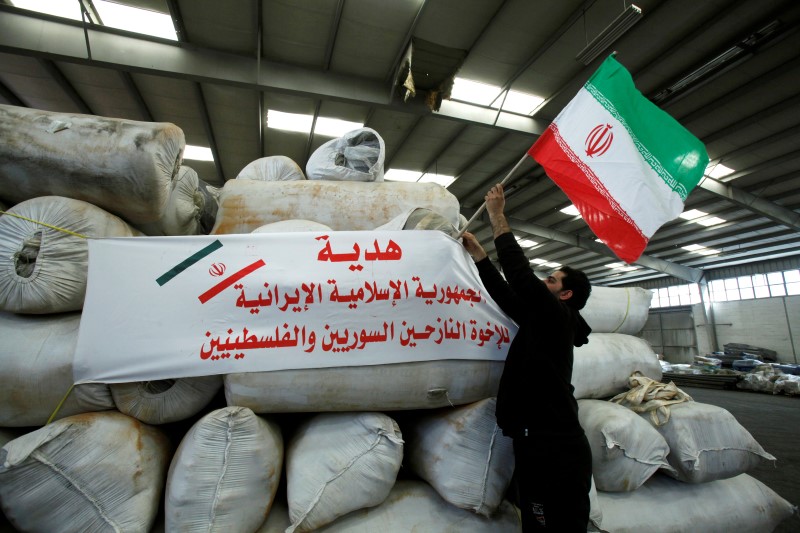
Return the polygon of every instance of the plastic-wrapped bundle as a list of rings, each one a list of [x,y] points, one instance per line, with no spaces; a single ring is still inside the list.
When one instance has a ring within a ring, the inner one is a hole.
[[[583,399],[578,401],[580,421],[591,447],[593,477],[600,491],[619,492],[636,490],[659,469],[671,469],[666,459],[669,452],[669,446],[661,434],[632,411],[616,403],[591,399]]]
[[[285,156],[270,156],[258,159],[250,163],[241,170],[236,179],[247,180],[274,181],[286,181],[305,180],[306,178],[298,164],[290,158]]]
[[[514,470],[513,439],[503,436],[496,422],[495,412],[496,398],[489,398],[472,404],[455,408],[447,408],[422,414],[402,424],[406,442],[406,463],[414,473],[431,485],[443,499],[460,508],[469,510],[485,516],[491,516],[502,502]]]
[[[661,366],[655,353],[647,342],[642,339],[630,335],[615,333],[592,333],[589,337],[589,343],[575,349],[572,383],[575,388],[574,395],[576,399],[590,398],[601,399],[629,390],[628,379],[635,370],[646,376],[660,382],[662,375]]]
[[[192,235],[207,234],[213,225],[217,209],[217,201],[214,195],[215,190],[200,180],[196,172],[188,166],[181,166],[176,177],[172,182],[169,197],[162,217],[156,222],[140,224],[136,227],[148,235],[159,236]]]
[[[397,423],[384,413],[351,413],[319,414],[312,417],[299,426],[288,444],[286,458],[287,496],[291,525],[285,533],[313,531],[354,510],[376,506],[384,501],[395,482],[403,457],[403,439]]]
[[[13,207],[8,213],[21,216],[25,219],[10,215],[0,218],[0,309],[17,313],[30,314],[58,313],[82,309],[85,296],[88,268],[88,244],[85,238],[141,236],[140,232],[115,215],[83,201],[53,196],[45,196],[25,201]],[[36,222],[41,222],[67,231],[45,226]]]
[[[185,140],[182,130],[173,124],[135,121],[78,114],[58,113],[0,104],[0,184],[5,200],[14,203],[45,195],[63,196],[83,200],[114,213],[133,223],[153,222],[161,218],[170,192],[170,182],[176,174],[181,161]]]
[[[226,404],[248,407],[258,413],[341,411],[382,411],[433,408],[470,403],[496,395],[500,376],[504,365],[504,361],[462,360],[437,360],[432,361],[353,367],[340,367],[229,374],[224,376]]]
[[[166,531],[201,532],[216,531],[249,533],[260,527],[270,510],[280,480],[284,453],[283,439],[278,425],[255,415],[251,410],[238,407],[228,407],[210,412],[194,424],[184,437],[171,463],[167,480],[165,502]]]
[[[670,449],[667,459],[675,471],[665,471],[666,474],[686,483],[703,483],[737,476],[760,464],[764,460],[776,461],[775,457],[765,451],[752,436],[735,418],[730,412],[720,407],[693,401],[669,405],[670,414],[669,420],[664,424],[655,427],[665,439]],[[643,413],[639,415],[652,424],[650,413]]]
[[[616,288],[597,286],[593,288],[585,307],[579,312],[592,329],[592,333],[618,333],[634,335],[640,332],[648,319],[650,303],[652,298],[652,291],[637,287]]]
[[[323,144],[310,156],[306,166],[306,174],[309,180],[355,181],[364,182],[378,182],[383,181],[384,171],[385,147],[383,139],[375,130],[368,128],[361,128],[347,133],[339,138],[333,139]]]
[[[166,475],[170,451],[168,439],[159,431],[117,412],[76,415],[60,420],[7,443],[0,452],[0,500],[4,513],[16,528],[23,531],[104,531],[149,532],[157,513]]]
[[[773,531],[779,523],[791,516],[795,508],[763,483],[745,474],[733,478],[698,484],[685,484],[657,473],[637,491],[620,493],[598,493],[598,500],[603,512],[603,529],[617,533],[635,533],[657,529],[661,531],[696,531],[705,533],[754,532]]]
[[[0,312],[0,336],[2,343],[0,356],[0,426],[13,427],[43,426],[73,385],[72,367],[81,315],[77,312],[51,315],[24,316]],[[107,384],[77,384],[56,413],[59,418],[82,413],[114,409],[114,403]]]
[[[372,230],[415,208],[430,209],[455,226],[459,223],[459,203],[457,198],[445,188],[433,183],[382,182],[378,183],[311,181],[268,182],[236,179],[227,182],[220,192],[220,205],[213,234],[237,234],[249,233],[263,225],[290,219],[311,220],[328,226],[334,230],[345,230],[349,231]]]
[[[127,383],[118,383],[109,385],[114,402],[118,410],[141,421],[151,424],[163,424],[183,420],[195,415],[210,403],[222,386],[222,376],[213,375],[169,380],[163,380]]]
[[[419,208],[415,208],[396,217],[387,223],[376,228],[376,230],[436,230],[441,231],[455,238],[458,233],[456,226],[451,222],[441,215],[429,209]]]

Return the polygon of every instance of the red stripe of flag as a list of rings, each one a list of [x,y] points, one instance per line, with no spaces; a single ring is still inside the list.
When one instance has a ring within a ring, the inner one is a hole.
[[[227,288],[251,273],[265,265],[264,259],[259,259],[259,260],[231,275],[209,289],[198,297],[201,303],[205,303],[212,298]]]
[[[599,238],[621,259],[628,263],[633,262],[639,258],[649,241],[634,222],[614,200],[597,177],[588,166],[584,165],[560,137],[555,124],[551,124],[534,144],[528,152],[545,170],[547,174],[564,192],[579,211],[584,220],[594,233]]]

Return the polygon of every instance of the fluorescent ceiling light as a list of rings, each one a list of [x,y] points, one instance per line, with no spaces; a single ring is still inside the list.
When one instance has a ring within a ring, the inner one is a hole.
[[[700,210],[694,209],[682,212],[679,216],[684,219],[690,221],[707,215],[708,213]]]
[[[520,238],[516,238],[517,241],[521,247],[526,248],[532,247],[538,245],[538,242],[528,239]]]
[[[456,77],[451,92],[451,99],[459,100],[480,105],[489,106],[496,98],[500,91],[500,87]]]
[[[690,244],[692,245],[683,246],[682,248],[688,251],[702,255],[712,255],[721,253],[719,250],[708,248],[702,245],[696,244]]]
[[[544,102],[544,98],[529,94],[516,91],[510,91],[503,102],[502,94],[492,103],[491,107],[497,109],[502,101],[503,106],[502,110],[525,115],[530,115]]]
[[[449,186],[456,178],[453,176],[425,173],[415,171],[400,169],[390,169],[384,173],[384,180],[389,181],[414,182],[425,183],[436,183],[444,187]]]
[[[151,10],[136,8],[104,0],[93,0],[94,5],[104,25],[110,27],[177,41],[177,37],[171,16]]]
[[[707,227],[712,226],[726,222],[726,220],[714,216],[707,219],[701,220],[696,221],[697,224],[700,224]]]
[[[608,268],[627,272],[636,270],[640,267],[624,264],[626,263],[613,263],[604,265]]]
[[[311,134],[314,117],[310,114],[287,113],[269,109],[267,113],[267,128]],[[323,117],[318,117],[314,129],[314,133],[323,136],[336,138],[344,135],[349,132],[363,127],[363,123],[354,122],[331,118]]]
[[[196,146],[190,145],[186,145],[183,158],[185,159],[201,161],[214,161],[212,152],[210,148]]]
[[[172,19],[169,15],[154,11],[132,7],[104,0],[93,0],[93,4],[104,26],[177,41],[177,37]],[[20,8],[78,21],[82,20],[80,4],[76,1],[53,0],[13,0],[13,5]]]
[[[447,187],[456,180],[454,176],[450,176],[437,174],[432,174],[424,173],[419,180],[420,183],[429,182],[436,183],[444,187]]]
[[[530,115],[544,102],[544,98],[531,94],[510,90],[503,100],[504,93],[500,87],[462,78],[455,78],[450,98],[473,104],[492,107],[498,109],[502,101],[504,111],[526,115]]]
[[[335,137],[340,137],[349,132],[363,127],[363,123],[361,123],[323,117],[318,117],[315,127],[314,133],[322,136]]]
[[[418,181],[421,175],[420,171],[414,171],[399,169],[390,169],[384,173],[384,179],[388,181],[414,182]]]
[[[553,262],[547,262],[542,265],[552,268],[557,268],[562,266],[562,264],[561,263]]]
[[[535,258],[531,259],[530,258],[530,263],[532,263],[538,265],[543,265],[547,263],[548,263],[548,261],[543,259]]]
[[[313,116],[306,114],[287,113],[273,110],[268,110],[266,123],[268,128],[305,133],[310,133],[313,120]]]
[[[726,176],[735,172],[734,170],[719,163],[715,164],[708,164],[704,174],[712,178],[720,178]]]
[[[571,205],[564,208],[559,211],[563,213],[572,216],[580,216],[580,212],[579,211],[574,205],[575,204],[571,204]]]
[[[576,59],[585,65],[589,65],[592,61],[625,33],[642,18],[642,12],[640,8],[635,5],[631,4],[608,26],[604,29],[582,50],[577,54]]]
[[[680,218],[708,227],[726,222],[725,220],[715,216],[701,220],[702,217],[708,216],[708,213],[696,209],[692,209],[679,214]]]

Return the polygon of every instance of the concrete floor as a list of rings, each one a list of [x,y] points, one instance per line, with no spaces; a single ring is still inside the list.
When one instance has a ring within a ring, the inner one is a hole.
[[[778,459],[774,466],[768,461],[747,473],[765,484],[795,506],[800,506],[800,397],[736,390],[722,390],[680,386],[681,390],[692,396],[695,401],[719,406],[729,411],[753,436],[765,450]],[[796,514],[777,526],[776,533],[800,533],[800,516]]]

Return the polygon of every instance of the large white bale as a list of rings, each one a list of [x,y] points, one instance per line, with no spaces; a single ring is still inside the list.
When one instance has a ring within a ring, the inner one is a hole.
[[[633,372],[637,371],[657,381],[661,381],[662,373],[661,366],[655,353],[647,342],[640,338],[620,333],[592,333],[589,337],[589,343],[575,349],[572,383],[575,388],[574,395],[576,399],[590,398],[601,399],[629,390],[628,379]]]
[[[664,472],[681,481],[689,483],[705,483],[716,480],[730,478],[746,472],[760,464],[765,459],[775,462],[776,458],[765,451],[749,432],[740,424],[730,412],[720,407],[694,401],[689,401],[668,406],[670,413],[669,420],[663,425],[654,426],[665,439],[671,451],[667,458],[674,471]],[[652,424],[653,420],[649,412],[639,415]]]
[[[471,403],[486,398],[496,396],[499,381],[504,365],[504,361],[460,360],[437,360],[432,361],[351,367],[341,367],[230,374],[224,376],[226,404],[247,407],[258,413],[352,411],[384,411],[433,408]]]
[[[218,531],[228,533],[250,533],[260,527],[270,510],[281,476],[284,453],[283,439],[278,424],[255,415],[251,410],[238,407],[226,407],[207,414],[192,426],[181,441],[170,466],[166,487],[165,504],[166,532],[201,532]]]
[[[258,159],[250,163],[243,168],[235,179],[246,180],[269,181],[288,181],[305,180],[306,178],[301,168],[291,158],[284,156],[271,156]]]
[[[0,309],[16,313],[33,314],[55,313],[81,310],[84,302],[88,270],[88,238],[141,236],[140,232],[115,215],[84,201],[55,196],[44,196],[22,202],[9,210],[9,214],[0,218]]]
[[[400,533],[416,532],[425,533],[521,533],[521,523],[516,508],[507,501],[503,502],[494,516],[489,518],[458,508],[445,501],[426,482],[415,480],[398,480],[384,502],[379,506],[357,510],[315,531],[319,533],[351,533],[355,532]],[[286,512],[281,506],[276,506],[258,533],[284,533],[287,521]]]
[[[635,335],[641,331],[647,321],[652,297],[652,291],[637,287],[630,287],[622,288],[594,286],[585,307],[579,312],[592,329],[592,333],[619,333]]]
[[[639,533],[643,531],[721,533],[756,533],[773,531],[779,523],[792,515],[796,510],[792,505],[764,484],[746,474],[728,479],[699,484],[685,484],[657,473],[638,490],[632,492],[598,493],[598,500],[603,512],[603,530],[616,533]]]
[[[26,316],[0,312],[0,390],[0,427],[28,427],[44,425],[73,385],[73,356],[76,347],[81,314],[76,312],[50,315],[30,315]],[[98,383],[76,385],[58,410],[57,419],[81,413],[114,409],[114,404],[108,385]]]
[[[206,234],[213,226],[213,222],[204,228],[203,219],[211,216],[213,221],[217,210],[216,199],[212,194],[207,194],[209,187],[200,179],[195,170],[186,166],[180,166],[176,177],[172,181],[169,197],[162,216],[158,221],[135,225],[145,234],[155,236],[170,236]]]
[[[378,505],[385,500],[394,484],[403,459],[403,441],[399,426],[393,419],[383,413],[326,413],[313,416],[298,427],[287,448],[286,464],[287,496],[291,525],[285,533],[313,531],[352,511]]]
[[[425,409],[467,404],[495,396],[505,361],[473,360],[435,360],[431,361],[368,366],[291,370],[229,374],[224,377],[226,404],[247,407],[258,413],[371,410],[378,411]],[[591,334],[589,344],[576,348],[572,380],[576,398],[607,398],[628,389],[628,378],[635,370],[658,381],[662,378],[661,367],[651,347],[643,339],[623,334]]]
[[[309,220],[323,224],[335,230],[371,230],[414,208],[426,208],[440,215],[453,225],[457,225],[459,221],[459,202],[455,196],[442,186],[432,183],[381,182],[377,183],[318,181],[298,181],[270,182],[246,180],[229,180],[222,189],[220,195],[220,207],[212,234],[243,234],[269,223],[292,219]]]
[[[117,412],[76,415],[56,422],[7,443],[0,451],[0,501],[4,513],[16,528],[22,531],[102,531],[149,532],[157,514],[171,451],[168,439],[159,431]]]
[[[502,502],[514,471],[514,455],[512,439],[503,435],[497,424],[495,414],[496,398],[489,398],[468,405],[422,413],[403,421],[402,427],[406,442],[405,453],[405,464],[416,474],[431,485],[443,499],[456,506],[486,516],[491,516]]]
[[[185,143],[184,135],[181,129],[171,123],[152,123],[78,114],[58,113],[0,104],[0,188],[5,201],[15,203],[39,196],[54,195],[84,200],[118,215],[133,223],[156,221],[162,216],[169,195],[170,184],[180,164]]]
[[[341,137],[326,142],[311,154],[306,165],[306,172],[309,180],[324,180],[370,182],[383,182],[384,172],[385,146],[382,138],[375,130],[368,128],[361,128],[349,132]]]
[[[143,422],[156,425],[184,420],[202,411],[213,399],[222,386],[222,377],[217,375],[174,379],[127,383],[117,383],[109,385],[114,402],[118,410]]]
[[[648,423],[631,410],[613,402],[591,399],[578,400],[580,422],[585,432],[591,448],[593,477],[599,491],[620,492],[636,490],[657,471],[664,468],[671,469],[667,460],[669,447],[663,436]]]

